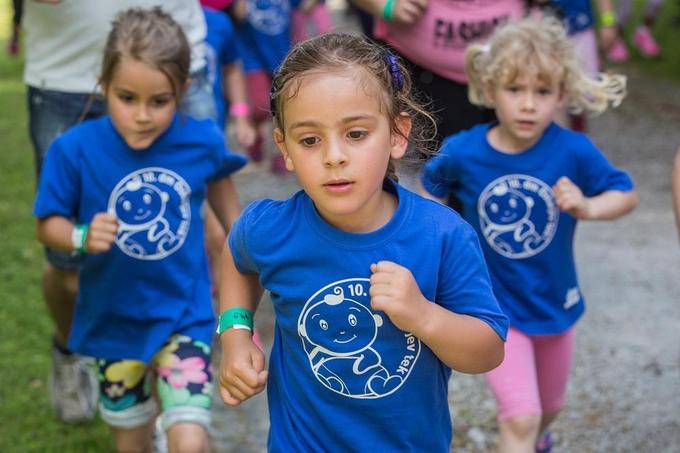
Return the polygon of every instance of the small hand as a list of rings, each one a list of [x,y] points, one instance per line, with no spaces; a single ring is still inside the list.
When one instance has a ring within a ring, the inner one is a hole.
[[[234,125],[236,138],[239,144],[243,148],[247,148],[251,146],[256,141],[257,132],[248,118],[242,117],[235,118]]]
[[[415,332],[424,318],[425,309],[429,303],[422,294],[410,270],[393,262],[387,261],[381,261],[376,264],[372,264],[370,268],[372,273],[370,284],[371,307],[375,310],[385,312],[391,321],[400,329],[407,332]]]
[[[109,251],[113,242],[115,241],[118,229],[118,222],[114,215],[105,212],[101,212],[96,214],[90,223],[86,238],[85,247],[86,252],[91,253],[100,253]]]
[[[589,206],[588,198],[584,196],[584,195],[580,188],[576,185],[568,178],[563,175],[552,188],[555,194],[557,206],[560,210],[568,213],[578,219],[589,219],[589,214],[588,210]]]
[[[416,22],[421,16],[427,7],[428,3],[428,0],[395,0],[395,3],[393,7],[392,20],[395,23],[405,25],[410,25]]]
[[[220,389],[220,395],[225,404],[235,406],[264,390],[269,371],[265,370],[265,360],[263,351],[253,342],[249,332],[230,329],[221,335],[222,352],[219,381]]]

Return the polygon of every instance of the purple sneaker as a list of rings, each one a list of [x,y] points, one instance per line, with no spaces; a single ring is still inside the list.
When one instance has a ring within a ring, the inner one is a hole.
[[[543,435],[539,439],[536,444],[535,449],[536,453],[550,453],[552,449],[553,444],[551,435],[551,431],[545,431]]]

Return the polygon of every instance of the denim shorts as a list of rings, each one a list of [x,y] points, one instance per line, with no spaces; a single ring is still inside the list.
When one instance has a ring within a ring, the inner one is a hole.
[[[27,94],[29,117],[29,134],[34,147],[35,171],[38,179],[45,156],[53,140],[63,132],[83,119],[95,118],[103,115],[106,111],[102,97],[85,93],[68,93],[48,90],[44,90],[29,86]],[[82,259],[81,255],[57,251],[45,248],[48,262],[58,269],[68,271],[76,271]]]
[[[181,103],[180,110],[190,116],[196,119],[212,119],[217,122],[217,109],[213,93],[213,88],[207,75],[207,70],[200,70],[191,74],[191,84]]]

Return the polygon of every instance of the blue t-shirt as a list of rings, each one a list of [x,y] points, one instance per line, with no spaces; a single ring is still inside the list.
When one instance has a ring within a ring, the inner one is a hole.
[[[246,0],[246,20],[237,26],[237,32],[239,40],[239,52],[243,59],[245,73],[262,69],[272,75],[286,56],[292,45],[290,26],[293,9],[298,7],[300,0]]]
[[[593,27],[594,21],[591,0],[553,0],[552,3],[558,7],[564,14],[564,23],[568,30],[569,34],[574,34]]]
[[[86,254],[80,273],[78,298],[69,343],[71,350],[93,357],[112,359],[132,359],[148,362],[172,334],[179,333],[209,343],[214,325],[207,260],[204,250],[203,224],[201,208],[206,196],[207,183],[229,175],[245,164],[245,158],[225,150],[223,136],[210,120],[199,121],[176,114],[170,126],[149,148],[140,151],[129,148],[107,116],[77,125],[58,137],[49,148],[43,168],[33,214],[40,218],[56,215],[74,219],[77,224],[89,224],[96,213],[107,212],[117,215],[119,225],[116,239],[108,253]]]
[[[217,123],[220,128],[224,130],[226,118],[226,113],[229,107],[225,98],[222,72],[223,66],[231,64],[235,62],[239,59],[236,34],[230,18],[227,14],[204,6],[203,10],[207,26],[206,47],[206,56],[208,77],[213,87],[213,91],[217,110]]]
[[[453,192],[463,203],[463,216],[478,232],[491,277],[495,294],[512,327],[528,334],[557,334],[570,328],[584,311],[584,301],[578,285],[573,254],[573,240],[577,219],[558,210],[552,188],[561,176],[566,176],[578,186],[588,198],[609,190],[631,191],[633,187],[632,179],[624,172],[614,167],[585,135],[567,130],[553,123],[534,146],[518,154],[506,154],[495,149],[487,142],[487,134],[492,124],[480,125],[446,139],[439,154],[426,164],[422,177],[423,185],[430,193],[442,197]]]
[[[411,451],[448,452],[452,434],[447,395],[447,383],[451,372],[419,338],[396,328],[385,314],[371,310],[369,293],[370,264],[387,259],[410,269],[425,297],[452,311],[477,317],[486,322],[504,339],[507,332],[507,319],[501,312],[493,295],[477,237],[472,229],[452,210],[397,186],[399,202],[396,212],[386,225],[373,232],[362,234],[344,232],[326,223],[318,214],[311,199],[302,190],[286,201],[263,200],[250,205],[230,232],[229,243],[237,268],[244,274],[258,273],[262,286],[270,291],[276,315],[273,349],[271,353],[268,396],[271,421],[269,448],[271,452],[332,451]],[[396,186],[389,184],[385,187],[393,192]]]

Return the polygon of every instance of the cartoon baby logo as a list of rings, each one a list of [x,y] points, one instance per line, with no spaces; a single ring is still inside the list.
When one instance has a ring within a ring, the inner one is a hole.
[[[370,299],[368,295],[369,279],[356,278],[338,281],[326,286],[308,299],[298,319],[298,330],[312,370],[318,380],[328,389],[351,398],[379,398],[390,394],[397,390],[407,379],[420,354],[420,341],[411,334],[399,330],[390,322],[383,319],[384,315],[377,314],[370,309]]]
[[[501,177],[488,184],[479,197],[477,206],[482,233],[488,244],[498,253],[508,258],[519,259],[530,257],[542,251],[551,241],[554,235],[559,217],[559,212],[556,207],[554,195],[551,188],[544,182],[531,176],[514,174]]]
[[[274,36],[284,32],[287,26],[286,18],[290,15],[290,5],[289,0],[246,0],[246,13],[248,18],[248,22],[257,30],[267,35]]]
[[[108,211],[117,217],[119,226],[116,243],[123,252],[131,257],[143,260],[157,260],[165,258],[180,248],[184,241],[189,228],[191,212],[189,204],[191,189],[184,179],[170,170],[154,167],[137,170],[123,178],[113,190],[109,198]]]

